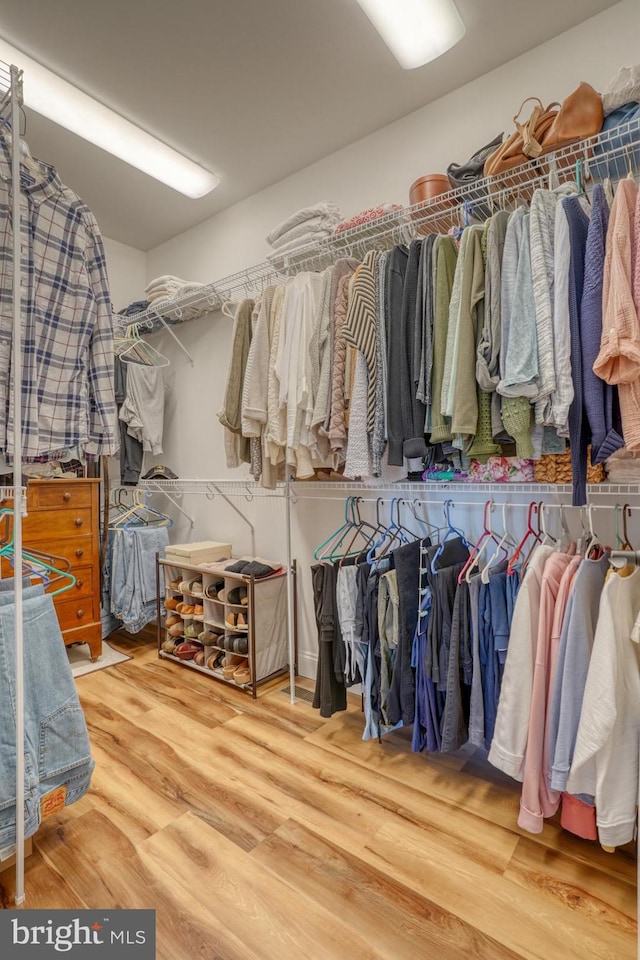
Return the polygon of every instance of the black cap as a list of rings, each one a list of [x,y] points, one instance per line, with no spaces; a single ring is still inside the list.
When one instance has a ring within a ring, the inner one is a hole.
[[[148,470],[142,477],[143,480],[158,479],[178,479],[177,475],[168,467],[164,465],[155,465]]]

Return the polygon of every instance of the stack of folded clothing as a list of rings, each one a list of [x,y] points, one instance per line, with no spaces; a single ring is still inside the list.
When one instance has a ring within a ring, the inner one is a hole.
[[[389,213],[396,212],[403,209],[401,205],[397,204],[383,204],[376,207],[367,209],[349,218],[338,223],[334,230],[336,234],[340,233],[346,230],[367,224],[379,219]]]
[[[341,221],[341,214],[337,205],[329,201],[324,201],[299,210],[288,217],[268,234],[266,239],[275,252],[268,258],[275,260],[283,259],[287,255],[294,253],[300,248],[328,237],[333,233],[335,226]]]
[[[192,292],[201,292],[205,284],[193,281],[186,281],[171,275],[165,275],[151,281],[147,286],[145,290],[148,301],[152,304],[158,301],[165,300],[171,300],[182,296]]]
[[[617,451],[605,461],[605,468],[607,475],[607,481],[614,483],[635,483],[640,482],[640,452],[633,452],[623,448]]]

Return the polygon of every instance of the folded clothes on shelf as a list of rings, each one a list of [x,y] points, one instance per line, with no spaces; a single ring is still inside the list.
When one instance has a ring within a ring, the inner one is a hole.
[[[339,207],[331,201],[322,201],[316,204],[301,209],[288,216],[269,233],[266,238],[268,244],[273,247],[290,231],[294,231],[299,226],[307,222],[314,221],[314,226],[309,228],[306,232],[327,226],[333,226],[341,220],[341,215]]]
[[[337,224],[334,230],[336,234],[377,220],[389,213],[404,209],[398,204],[393,203],[389,204],[383,204],[376,207],[366,209],[345,220]]]

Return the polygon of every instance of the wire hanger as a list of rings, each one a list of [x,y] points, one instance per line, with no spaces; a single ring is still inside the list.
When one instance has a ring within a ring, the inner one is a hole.
[[[446,499],[443,507],[447,526],[443,537],[431,561],[431,572],[437,577],[438,571],[436,564],[443,552],[445,547],[445,543],[452,537],[460,538],[465,546],[470,550],[472,545],[466,538],[463,532],[454,526],[451,519],[451,510],[455,505],[452,499]]]

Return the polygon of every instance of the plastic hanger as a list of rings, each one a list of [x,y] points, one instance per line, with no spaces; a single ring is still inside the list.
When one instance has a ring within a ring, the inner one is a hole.
[[[545,505],[544,501],[539,501],[539,510],[538,514],[539,518],[540,530],[542,537],[540,542],[543,544],[550,545],[556,547],[558,546],[558,539],[549,532],[546,526],[546,522]]]
[[[399,522],[399,498],[393,498],[391,503],[390,512],[390,523],[387,529],[387,541],[377,559],[381,559],[389,553],[391,547],[396,541],[401,544],[405,544],[409,543],[411,539],[414,539],[413,535],[402,526]],[[395,507],[398,518],[394,520],[394,509]]]
[[[615,505],[614,514],[615,535],[616,543],[616,549],[634,551],[628,536],[627,525],[627,517],[631,515],[630,505],[626,502],[622,508],[619,503]],[[619,528],[620,514],[622,510],[622,517],[623,529],[621,534]]]
[[[496,563],[499,558],[499,554],[503,552],[505,560],[508,555],[508,546],[515,547],[517,543],[507,528],[506,517],[506,513],[507,503],[502,503],[502,514],[503,534],[502,538],[498,541],[494,552],[487,562],[481,574],[481,582],[486,585],[489,582],[490,570]]]
[[[527,529],[523,537],[517,547],[507,566],[507,574],[512,575],[516,572],[515,568],[518,560],[521,556],[526,545],[530,537],[533,536],[536,543],[538,541],[538,531],[532,526],[533,517],[537,515],[538,511],[538,505],[534,500],[529,504],[527,522]]]
[[[353,497],[346,497],[344,504],[344,523],[335,531],[328,536],[314,551],[314,559],[318,561],[324,559],[323,552],[327,546],[333,542],[337,537],[346,532],[350,525],[349,515],[348,512]]]
[[[497,543],[497,539],[493,533],[491,519],[495,503],[492,499],[485,502],[483,512],[483,529],[476,543],[472,548],[470,556],[460,572],[457,582],[461,584],[464,578],[469,584],[472,572],[479,566],[480,558],[488,545],[492,540]]]
[[[585,549],[585,554],[588,559],[597,559],[602,549],[602,544],[595,531],[593,521],[593,504],[589,504],[587,508],[587,513],[589,529],[589,535]],[[595,553],[595,557],[591,555]]]
[[[452,499],[447,499],[443,507],[447,526],[442,540],[431,561],[431,572],[437,577],[438,571],[436,564],[438,560],[443,553],[446,541],[452,537],[456,537],[460,538],[465,546],[470,550],[472,546],[466,538],[463,532],[454,526],[451,520],[451,510],[455,505]]]

